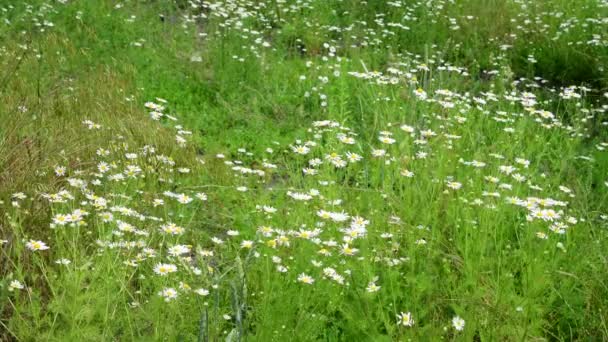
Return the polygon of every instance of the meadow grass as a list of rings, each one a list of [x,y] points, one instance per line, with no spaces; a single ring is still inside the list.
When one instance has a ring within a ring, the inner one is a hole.
[[[245,1],[44,1],[0,3],[0,341],[142,340],[227,341],[429,341],[608,340],[608,311],[608,172],[608,77],[608,5],[607,1],[519,0],[412,1],[290,0]]]

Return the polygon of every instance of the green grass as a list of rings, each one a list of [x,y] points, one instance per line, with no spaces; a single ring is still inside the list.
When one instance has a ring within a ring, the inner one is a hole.
[[[608,163],[606,50],[608,5],[603,1],[364,1],[122,1],[35,2],[0,5],[0,239],[0,340],[17,341],[127,340],[264,341],[608,340],[607,235]],[[150,119],[151,102],[164,107],[159,121]],[[50,249],[31,251],[30,240],[45,242]],[[174,235],[163,231],[170,222],[184,229]],[[451,321],[457,316],[465,320],[464,330],[456,330]],[[410,312],[414,323],[408,327],[397,315]],[[178,271],[159,276],[159,263]]]

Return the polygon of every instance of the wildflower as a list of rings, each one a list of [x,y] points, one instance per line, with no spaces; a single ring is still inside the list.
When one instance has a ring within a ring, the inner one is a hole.
[[[98,215],[104,223],[111,222],[113,221],[113,214],[109,212],[101,212],[103,213],[99,213]]]
[[[516,168],[512,166],[506,166],[504,165],[499,167],[499,171],[502,173],[509,175],[515,171],[516,171]]]
[[[362,227],[364,227],[368,225],[369,224],[369,220],[363,219],[365,218],[358,216],[356,216],[352,218],[351,226]]]
[[[376,283],[374,282],[369,282],[367,288],[366,286],[366,291],[370,293],[373,293],[379,291],[381,287],[376,285]]]
[[[307,201],[313,198],[311,195],[303,193],[300,193],[288,191],[287,194],[290,197],[296,200],[305,201]]]
[[[201,256],[206,257],[210,257],[214,256],[214,252],[210,250],[200,250],[199,253]]]
[[[179,235],[184,233],[185,229],[182,227],[175,225],[177,224],[171,223],[169,223],[162,226],[161,227],[161,231],[167,234],[174,235]]]
[[[25,286],[19,281],[17,280],[12,280],[9,285],[9,286],[8,290],[11,292],[15,290],[19,290],[24,289]]]
[[[318,251],[318,254],[320,254],[324,256],[330,256],[332,255],[330,251],[328,249],[324,248],[323,248]]]
[[[108,172],[110,170],[110,166],[105,162],[100,162],[97,166],[98,171],[103,174],[104,173]]]
[[[169,302],[172,300],[176,299],[178,295],[178,292],[173,288],[165,288],[158,293],[159,295],[160,296],[164,298],[165,302]]]
[[[426,159],[426,158],[428,155],[428,153],[422,151],[418,151],[416,154],[416,158],[419,159]]]
[[[458,316],[454,316],[452,320],[452,325],[456,331],[461,331],[464,329],[465,323],[464,319]]]
[[[273,207],[265,205],[262,208],[265,213],[272,214],[277,212],[277,209]]]
[[[551,209],[543,209],[541,210],[533,210],[532,213],[533,217],[543,219],[541,220],[548,221],[553,221],[558,219],[562,216],[557,212]]]
[[[119,230],[125,232],[133,232],[137,229],[134,226],[126,222],[121,221],[117,221],[118,227]]]
[[[358,251],[358,249],[350,247],[349,244],[344,244],[342,245],[341,254],[348,256],[352,256],[355,255]]]
[[[517,163],[524,166],[524,168],[528,168],[530,164],[530,161],[522,158],[516,158],[515,161]]]
[[[55,174],[59,177],[60,176],[64,176],[66,174],[66,170],[67,170],[65,166],[56,166],[54,169]]]
[[[513,179],[516,180],[516,181],[521,183],[525,181],[526,179],[526,177],[518,173],[512,175]]]
[[[303,169],[302,170],[304,175],[315,175],[319,172],[316,169],[312,168],[305,168]]]
[[[397,324],[405,326],[410,327],[414,325],[414,321],[411,312],[401,312],[401,313],[397,315]]]
[[[347,162],[341,159],[335,159],[337,160],[332,160],[331,163],[337,168],[342,168],[346,166],[347,164]]]
[[[44,243],[45,242],[33,240],[28,240],[30,241],[26,243],[26,247],[32,251],[35,251],[46,250],[50,248]]]
[[[349,219],[350,217],[347,213],[343,212],[331,212],[330,215],[331,220],[335,222],[343,222]]]
[[[346,156],[347,158],[351,163],[360,161],[361,159],[362,161],[362,156],[359,155],[355,153],[346,152]]]
[[[183,204],[187,204],[191,202],[192,202],[193,199],[187,195],[182,193],[177,196],[178,203],[179,202]]]
[[[414,133],[415,129],[414,127],[405,124],[400,126],[400,129],[407,133]]]
[[[422,137],[427,138],[433,137],[437,135],[436,133],[431,130],[424,130],[420,131]]]
[[[191,289],[190,285],[184,282],[180,282],[179,285],[179,289],[186,292],[189,292]]]
[[[388,145],[395,143],[396,140],[387,136],[381,136],[377,139],[379,139],[379,141],[385,144],[390,144]]]
[[[63,265],[68,265],[72,262],[68,259],[64,258],[60,259],[59,259],[55,261],[56,264]]]
[[[339,140],[343,143],[352,145],[353,144],[356,142],[354,138],[345,135],[341,135],[339,138]]]
[[[480,161],[474,160],[472,162],[471,160],[471,165],[477,168],[482,168],[486,166],[486,163]]]
[[[55,215],[53,219],[52,219],[54,224],[62,226],[65,225],[71,221],[69,217],[65,215],[61,214],[56,214],[58,215]]]
[[[457,190],[461,188],[462,186],[462,184],[458,182],[449,181],[448,183],[447,181],[447,187],[448,187],[452,189]]]
[[[96,150],[96,154],[101,157],[106,157],[110,155],[110,151],[102,148],[100,148]]]
[[[175,265],[171,264],[167,264],[159,263],[154,268],[154,272],[159,275],[163,276],[167,276],[170,272],[171,273],[177,272],[177,268]]]
[[[314,158],[314,159],[309,160],[308,164],[312,167],[315,167],[320,165],[324,162],[322,160],[318,158]]]
[[[310,276],[304,273],[302,273],[298,276],[297,280],[300,282],[307,284],[313,284],[315,280]]]
[[[297,154],[304,155],[308,154],[310,152],[310,148],[306,146],[304,146],[298,145],[300,146],[296,146],[292,147],[292,151]]]
[[[372,156],[375,157],[382,157],[386,155],[386,151],[382,149],[372,149]]]
[[[253,241],[247,240],[245,240],[241,242],[241,248],[249,249],[253,247]]]
[[[12,194],[12,198],[20,200],[26,199],[27,197],[23,192],[20,192]]]
[[[177,245],[170,247],[168,250],[168,254],[175,257],[185,254],[190,253],[191,250],[189,246],[183,245]]]
[[[417,239],[415,242],[416,245],[426,245],[427,243],[428,242],[424,239]]]
[[[210,294],[209,290],[203,288],[199,288],[199,289],[193,291],[196,293],[201,296],[206,296]]]
[[[421,88],[417,88],[414,92],[415,96],[420,100],[425,100],[427,97],[427,93]]]
[[[126,170],[125,168],[124,174],[130,178],[136,178],[138,174],[142,172],[141,168],[139,166],[135,165],[127,165]]]
[[[401,170],[400,174],[405,177],[410,178],[411,178],[415,175],[414,174],[413,172],[406,169],[402,169],[404,170]]]

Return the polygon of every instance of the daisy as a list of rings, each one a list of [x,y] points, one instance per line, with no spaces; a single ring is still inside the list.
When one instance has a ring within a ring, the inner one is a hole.
[[[305,168],[302,170],[304,175],[315,175],[319,172],[316,169],[312,168]]]
[[[452,325],[457,331],[461,331],[464,329],[465,323],[464,319],[458,316],[454,316],[452,320]]]
[[[161,226],[161,231],[167,234],[174,235],[179,235],[183,233],[184,233],[185,229],[182,227],[175,225],[177,224],[172,223],[168,223],[168,224]]]
[[[397,316],[397,323],[404,326],[410,327],[414,325],[414,321],[411,312],[402,312],[398,315]]]
[[[410,178],[412,178],[414,175],[415,174],[411,171],[406,169],[402,169],[404,170],[401,170],[400,174],[405,177]]]
[[[55,215],[53,219],[52,218],[54,224],[62,226],[65,225],[70,222],[70,220],[68,216],[62,214],[58,214],[56,215]]]
[[[387,136],[381,136],[377,139],[379,139],[379,141],[385,144],[391,144],[395,143],[396,140]]]
[[[330,215],[331,220],[335,222],[343,222],[349,219],[350,217],[347,213],[343,212],[331,212]]]
[[[50,248],[44,242],[40,241],[32,240],[28,240],[30,241],[26,243],[26,247],[32,251],[46,250]]]
[[[297,154],[304,155],[308,154],[310,152],[310,148],[306,146],[297,145],[299,146],[294,146],[292,147],[292,151]]]
[[[103,174],[110,170],[110,166],[105,162],[100,162],[97,166],[99,172]]]
[[[341,254],[348,256],[352,256],[356,254],[358,251],[358,249],[357,248],[353,248],[348,244],[343,244],[341,250]]]
[[[265,213],[272,214],[277,212],[277,209],[273,207],[265,205],[262,208]]]
[[[382,149],[372,149],[372,156],[375,157],[382,157],[386,155],[386,151]]]
[[[313,284],[315,280],[310,276],[304,273],[302,273],[298,276],[297,280],[300,282],[307,284]]]
[[[56,264],[63,265],[68,265],[72,262],[68,259],[62,258],[63,259],[59,259],[55,261]]]
[[[332,160],[331,163],[337,168],[342,168],[346,166],[347,164],[347,162],[343,160],[339,159],[337,160]]]
[[[448,187],[452,189],[457,190],[461,188],[462,186],[462,184],[458,182],[449,181],[448,183],[447,181],[447,187]]]
[[[355,142],[356,142],[354,138],[346,136],[340,136],[339,139],[342,143],[349,144],[355,144]]]
[[[114,220],[114,215],[111,214],[113,213],[107,212],[103,212],[98,214],[102,221],[107,223],[108,222],[112,222],[113,218]]]
[[[177,268],[175,265],[171,264],[166,264],[158,263],[154,268],[154,272],[159,275],[163,276],[167,276],[170,272],[171,273],[177,272]]]
[[[287,195],[296,200],[307,201],[313,198],[311,195],[303,193],[300,193],[288,191],[287,194]]]
[[[346,151],[346,156],[347,158],[351,163],[360,161],[361,159],[362,161],[362,156],[359,155],[355,153],[347,152]]]
[[[185,245],[177,245],[170,247],[168,250],[168,254],[175,257],[185,254],[190,253],[190,247]]]
[[[201,296],[205,296],[209,295],[209,290],[203,288],[199,288],[199,289],[193,291],[196,293]]]
[[[162,297],[163,297],[166,302],[170,302],[172,300],[176,299],[178,295],[178,292],[173,288],[165,288],[158,293],[158,295]]]
[[[66,170],[67,170],[65,166],[56,166],[54,169],[56,176],[64,176],[66,174]]]
[[[413,133],[415,130],[415,128],[411,126],[405,124],[401,126],[400,125],[400,129],[407,133]]]
[[[8,290],[11,292],[15,290],[19,290],[24,289],[25,286],[19,281],[17,280],[12,280],[9,285],[9,286]]]
[[[370,282],[366,288],[366,291],[370,293],[373,293],[379,291],[381,287],[376,285],[376,283],[374,282]]]
[[[192,202],[193,199],[187,195],[182,193],[177,196],[178,203],[179,202],[183,204],[187,204],[191,202]]]

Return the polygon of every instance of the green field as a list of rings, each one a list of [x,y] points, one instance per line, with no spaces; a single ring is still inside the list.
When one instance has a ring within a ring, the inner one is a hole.
[[[608,0],[258,0],[0,0],[0,341],[608,341]]]

